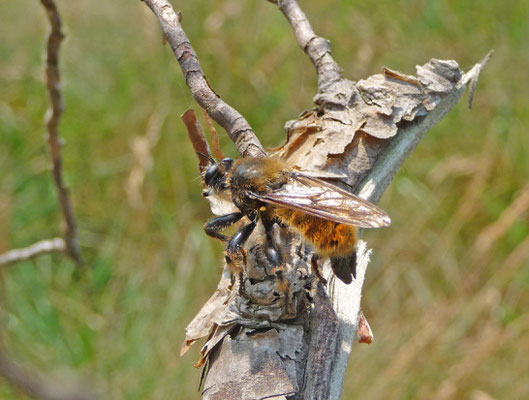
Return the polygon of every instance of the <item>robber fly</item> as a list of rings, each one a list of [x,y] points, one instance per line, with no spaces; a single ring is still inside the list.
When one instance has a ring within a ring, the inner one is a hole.
[[[204,197],[221,192],[231,194],[231,200],[239,211],[220,216],[205,223],[205,233],[215,238],[229,242],[226,251],[227,262],[230,262],[230,255],[239,253],[260,219],[263,223],[269,242],[273,244],[272,233],[273,224],[292,227],[300,233],[315,249],[315,253],[322,257],[330,258],[333,271],[338,278],[349,285],[356,276],[356,249],[358,238],[358,228],[377,228],[387,226],[391,223],[389,216],[382,210],[373,204],[354,195],[331,183],[291,170],[281,159],[269,157],[260,158],[224,159],[218,163],[210,158],[210,165],[204,175],[205,188]],[[242,219],[245,215],[251,221],[241,228],[233,237],[229,238],[220,232]],[[271,263],[281,265],[281,253],[272,244],[269,249]]]

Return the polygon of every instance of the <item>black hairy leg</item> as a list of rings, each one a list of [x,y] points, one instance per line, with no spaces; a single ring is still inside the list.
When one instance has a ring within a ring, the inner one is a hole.
[[[228,236],[221,234],[220,231],[224,230],[239,221],[244,215],[240,212],[236,212],[224,215],[210,220],[205,223],[204,227],[205,233],[214,238],[218,239],[222,241],[227,241],[231,239]]]
[[[238,257],[241,252],[243,251],[243,247],[256,227],[256,222],[251,222],[240,229],[230,240],[226,249],[225,253],[227,262],[231,263],[232,257]]]

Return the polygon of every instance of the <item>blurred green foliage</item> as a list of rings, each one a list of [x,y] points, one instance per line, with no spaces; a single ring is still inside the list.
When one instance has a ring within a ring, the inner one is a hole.
[[[361,79],[388,67],[410,74],[431,58],[455,59],[466,70],[493,48],[497,51],[480,79],[473,110],[461,103],[421,142],[381,201],[394,220],[391,228],[366,234],[375,252],[365,288],[363,307],[375,335],[375,343],[354,348],[343,398],[381,399],[529,399],[529,261],[528,183],[529,115],[529,1],[382,1],[309,0],[301,2],[317,33],[331,40],[335,56],[348,78]],[[163,46],[158,22],[143,3],[120,0],[101,2],[81,0],[58,2],[67,33],[61,57],[66,110],[60,130],[65,140],[64,165],[80,228],[81,244],[88,265],[79,270],[63,255],[44,256],[1,270],[2,338],[13,356],[48,370],[70,368],[98,385],[108,399],[198,399],[199,372],[191,366],[198,358],[198,347],[181,358],[179,354],[185,327],[213,291],[219,278],[222,247],[202,233],[202,224],[211,214],[201,197],[196,160],[179,115],[195,105],[168,46]],[[317,82],[311,63],[298,47],[286,21],[273,5],[263,0],[172,1],[184,15],[183,24],[214,89],[248,119],[266,146],[276,146],[284,140],[283,124],[311,105]],[[51,178],[43,122],[48,103],[43,78],[43,52],[47,22],[38,0],[0,1],[0,221],[0,252],[61,234],[62,223]],[[0,398],[25,398],[0,380]],[[235,155],[235,149],[224,134],[221,143],[228,154]]]

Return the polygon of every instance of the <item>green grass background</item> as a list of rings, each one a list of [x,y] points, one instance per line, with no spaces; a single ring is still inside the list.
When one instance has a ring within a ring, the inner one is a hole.
[[[365,235],[375,251],[364,291],[363,308],[376,337],[373,344],[355,346],[345,384],[343,399],[529,399],[529,224],[528,220],[529,132],[529,1],[467,1],[387,0],[369,1],[309,0],[301,2],[317,33],[331,40],[333,53],[347,77],[357,80],[381,71],[382,65],[411,74],[431,58],[454,59],[466,70],[493,48],[497,51],[481,77],[472,111],[462,101],[424,140],[404,166],[380,202],[393,218],[392,227]],[[200,346],[179,357],[185,327],[213,291],[221,273],[222,246],[205,236],[201,225],[211,214],[201,195],[195,156],[179,116],[194,104],[169,46],[163,46],[158,21],[141,1],[58,1],[67,33],[61,57],[66,110],[60,130],[66,142],[63,152],[65,175],[74,202],[86,266],[80,270],[62,255],[45,256],[1,269],[1,335],[12,356],[51,372],[72,371],[95,383],[109,399],[198,399],[199,371],[192,368]],[[317,82],[312,65],[296,43],[290,27],[275,6],[263,0],[172,1],[183,14],[183,25],[215,90],[246,117],[266,146],[276,146],[284,141],[283,124],[311,105]],[[47,21],[38,0],[0,1],[0,252],[61,234],[61,219],[51,178],[43,122],[48,103],[43,78],[43,53]],[[26,398],[0,378],[0,399]],[[150,139],[148,157],[141,162],[136,149]],[[134,187],[130,182],[131,171],[144,171],[144,180]],[[235,149],[224,134],[220,140],[226,152],[235,156]]]

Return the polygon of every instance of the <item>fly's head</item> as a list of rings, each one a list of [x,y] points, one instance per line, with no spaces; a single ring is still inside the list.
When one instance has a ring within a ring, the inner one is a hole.
[[[207,197],[213,194],[224,191],[229,189],[229,177],[231,170],[233,166],[234,160],[230,158],[225,158],[217,163],[212,158],[210,165],[206,171],[203,178],[205,184],[205,188],[203,192],[203,196]]]

